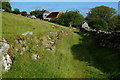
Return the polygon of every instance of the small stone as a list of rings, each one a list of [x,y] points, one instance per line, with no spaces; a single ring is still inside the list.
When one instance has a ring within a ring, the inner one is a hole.
[[[15,40],[16,43],[19,43],[18,40]]]
[[[21,34],[24,35],[33,35],[33,32],[29,31],[26,32]]]
[[[20,44],[22,44],[24,42],[21,40],[19,40]]]
[[[36,45],[36,48],[39,48],[39,45]]]
[[[20,55],[23,55],[23,52],[20,52]]]
[[[6,56],[3,57],[3,67],[5,68],[5,72],[6,71],[10,70],[11,64],[12,66],[12,61],[9,55],[7,53]]]
[[[48,36],[47,36],[50,41],[52,39]]]
[[[26,48],[24,47],[22,47],[22,51],[26,51]]]
[[[18,49],[16,48],[15,49],[18,53]]]
[[[40,56],[36,54],[33,54],[32,57],[33,59],[38,60],[40,59]]]
[[[10,45],[6,43],[0,42],[1,46],[0,49],[1,53],[6,54],[4,53],[8,53],[7,52],[10,47]]]

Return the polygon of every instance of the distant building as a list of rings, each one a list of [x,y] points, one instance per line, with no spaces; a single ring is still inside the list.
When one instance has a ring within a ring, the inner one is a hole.
[[[61,14],[60,12],[53,12],[51,13],[46,17],[48,21],[49,19],[49,21],[53,18],[59,18]]]
[[[49,11],[42,9],[40,13],[38,14],[40,18],[41,19],[47,20],[46,19],[46,17],[51,13]]]

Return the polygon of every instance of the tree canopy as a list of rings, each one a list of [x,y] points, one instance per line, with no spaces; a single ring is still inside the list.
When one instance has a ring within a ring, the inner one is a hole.
[[[92,20],[88,23],[91,28],[98,30],[102,30],[107,31],[108,29],[108,23],[104,20],[100,18]]]
[[[31,11],[30,14],[31,15],[35,15],[37,18],[41,12],[40,10],[33,10],[35,11]]]
[[[114,30],[120,30],[120,15],[116,15],[114,16],[110,19],[108,23],[111,28],[109,29]]]
[[[66,11],[66,12],[61,14],[61,16],[57,19],[53,19],[57,21],[57,23],[67,26],[75,26],[82,23],[82,22],[84,18],[80,13],[79,15],[79,11]]]
[[[89,26],[95,29],[100,30],[98,29],[104,30],[108,30],[114,27],[114,26],[109,25],[112,23],[110,23],[112,20],[113,16],[117,15],[116,14],[116,10],[112,8],[105,6],[97,6],[99,7],[92,8],[88,14],[86,18],[87,22],[88,22]]]
[[[101,18],[105,20],[105,21],[109,21],[111,17],[112,17],[116,14],[116,10],[112,8],[105,6],[97,6],[99,7],[92,8],[88,14],[87,19],[86,17],[87,21],[89,21],[97,18]]]
[[[11,6],[9,2],[2,2],[2,9],[3,9],[7,12],[11,12],[12,7]]]

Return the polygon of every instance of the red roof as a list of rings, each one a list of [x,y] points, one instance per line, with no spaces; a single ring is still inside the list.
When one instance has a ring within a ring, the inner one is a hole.
[[[50,13],[47,17],[48,18],[54,18],[59,17],[57,16],[61,13],[59,12],[54,12]]]

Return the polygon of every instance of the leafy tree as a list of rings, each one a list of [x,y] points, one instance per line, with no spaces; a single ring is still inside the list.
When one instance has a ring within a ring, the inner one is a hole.
[[[105,6],[97,6],[99,7],[92,8],[88,14],[86,18],[86,19],[90,26],[91,27],[98,30],[100,29],[103,30],[107,30],[115,28],[115,26],[113,22],[112,23],[113,19],[112,21],[113,16],[117,15],[116,14],[116,10],[112,8]]]
[[[100,18],[92,20],[88,23],[91,28],[98,30],[102,30],[107,31],[108,29],[108,23],[104,20]]]
[[[116,15],[114,16],[109,20],[108,25],[110,26],[110,30],[120,30],[120,15]]]
[[[39,17],[39,14],[41,14],[41,11],[39,10],[33,10],[35,11],[31,11],[30,14],[31,15],[36,15],[34,16]]]
[[[82,23],[82,22],[84,18],[80,13],[79,15],[79,11],[68,11],[66,12],[61,14],[61,16],[57,19],[53,19],[56,20],[57,23],[67,26],[75,26]]]
[[[116,10],[112,8],[105,6],[97,6],[99,7],[92,8],[88,14],[88,16],[86,18],[87,21],[93,20],[99,18],[101,18],[108,22],[111,18],[112,17],[116,14]]]
[[[11,12],[11,8],[12,8],[9,2],[2,2],[2,10],[3,8],[5,12]]]
[[[22,11],[21,14],[23,16],[27,16],[27,12],[26,11]]]
[[[16,8],[15,8],[13,12],[12,13],[16,14],[20,14],[20,10]]]

